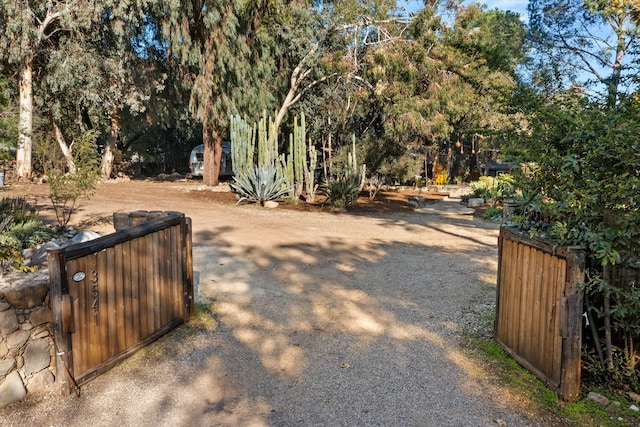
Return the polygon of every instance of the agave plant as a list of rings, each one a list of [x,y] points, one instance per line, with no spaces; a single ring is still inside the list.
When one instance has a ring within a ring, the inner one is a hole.
[[[265,201],[274,200],[279,198],[290,192],[290,189],[284,186],[285,181],[285,177],[277,177],[277,170],[275,166],[267,164],[262,166],[255,166],[245,174],[242,173],[233,177],[235,182],[231,184],[232,188],[240,195],[239,203],[246,201],[259,203],[262,207]]]
[[[332,180],[323,185],[320,190],[327,198],[332,206],[338,208],[346,208],[349,206],[355,205],[360,189],[360,180],[358,176],[344,177],[345,176]]]

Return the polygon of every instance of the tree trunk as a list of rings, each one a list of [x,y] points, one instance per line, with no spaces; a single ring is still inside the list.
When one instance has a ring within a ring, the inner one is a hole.
[[[615,62],[613,66],[611,78],[608,83],[608,94],[607,103],[610,108],[616,105],[618,98],[618,92],[624,60],[626,53],[625,45],[626,46],[624,35],[620,32],[617,38],[617,42]]]
[[[213,127],[209,124],[209,120],[205,118],[203,122],[204,167],[203,180],[203,184],[209,186],[217,186],[219,182],[219,176],[222,153],[222,140]]]
[[[612,372],[614,368],[612,339],[611,322],[611,302],[609,289],[605,289],[603,300],[603,309],[604,325],[605,343],[607,355],[606,361],[608,370]],[[605,280],[607,288],[610,288],[611,284],[611,266],[606,264],[603,268],[603,279]]]
[[[77,170],[73,157],[72,152],[72,147],[68,145],[65,140],[61,130],[57,124],[52,119],[52,124],[54,128],[56,139],[66,161],[67,165],[68,172],[71,174],[75,174]]]
[[[110,114],[111,129],[105,145],[102,160],[101,177],[105,180],[110,179],[112,173],[116,147],[121,125],[120,120],[119,110],[114,108]]]
[[[20,115],[19,126],[18,147],[16,157],[17,176],[19,180],[24,179],[30,179],[32,172],[32,150],[33,110],[33,98],[32,93],[33,89],[32,80],[32,58],[23,59],[19,72],[19,101]]]

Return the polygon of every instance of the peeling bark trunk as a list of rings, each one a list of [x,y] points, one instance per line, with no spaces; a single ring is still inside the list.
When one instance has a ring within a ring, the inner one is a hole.
[[[102,158],[101,176],[104,180],[108,180],[111,176],[112,173],[116,147],[121,125],[119,111],[115,109],[110,114],[111,127],[109,135],[107,139]]]
[[[32,155],[33,103],[32,62],[32,58],[24,59],[19,73],[19,104],[20,114],[18,144],[16,158],[17,176],[19,180],[30,178],[32,173]]]
[[[68,172],[71,174],[75,174],[77,170],[73,157],[72,152],[72,145],[67,145],[61,130],[57,124],[52,120],[52,124],[54,128],[56,139],[66,161],[67,165]]]

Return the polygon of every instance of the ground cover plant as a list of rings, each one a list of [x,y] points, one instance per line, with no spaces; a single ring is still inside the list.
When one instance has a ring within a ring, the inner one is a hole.
[[[3,198],[0,204],[0,261],[2,264],[2,272],[11,268],[22,270],[29,269],[22,265],[23,257],[21,251],[24,249],[33,248],[40,244],[44,243],[54,236],[52,229],[41,221],[37,216],[36,209],[28,204],[26,200],[18,197],[19,198]]]

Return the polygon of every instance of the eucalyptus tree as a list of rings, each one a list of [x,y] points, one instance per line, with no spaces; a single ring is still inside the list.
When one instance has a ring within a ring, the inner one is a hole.
[[[269,83],[272,77],[273,62],[261,40],[259,30],[264,18],[277,3],[267,0],[262,1],[181,0],[156,5],[155,16],[159,17],[163,34],[167,41],[167,55],[176,57],[180,62],[184,82],[190,89],[190,109],[195,117],[202,122],[204,153],[204,171],[203,182],[207,185],[217,185],[222,151],[222,140],[227,130],[229,117],[239,111],[259,111],[270,105]]]
[[[640,38],[639,18],[640,14],[640,3],[636,0],[531,0],[529,4],[530,28],[529,39],[532,45],[548,65],[557,67],[556,75],[561,75],[560,79],[569,80],[568,84],[576,84],[582,87],[600,89],[604,86],[606,103],[611,107],[619,100],[620,90],[632,83],[632,79],[639,73],[637,55]]]
[[[88,23],[85,14],[92,10],[92,0],[47,1],[6,0],[0,3],[0,36],[0,64],[6,73],[17,77],[19,90],[19,130],[16,159],[17,163],[17,174],[19,178],[29,178],[32,172],[32,164],[33,96],[34,67],[39,68],[50,50],[55,47],[55,37],[62,32],[85,27]]]
[[[149,12],[148,2],[144,0],[118,1],[107,0],[96,3],[90,27],[59,35],[56,49],[50,52],[43,75],[41,97],[42,110],[52,117],[52,124],[58,144],[67,158],[72,159],[70,141],[90,129],[99,129],[106,137],[103,144],[101,174],[103,179],[108,179],[111,175],[116,147],[121,135],[123,116],[137,116],[140,124],[145,122],[142,115],[148,112],[150,97],[163,90],[167,67],[161,63],[157,49],[158,28]],[[152,107],[153,111],[160,108],[163,104],[156,102]]]

